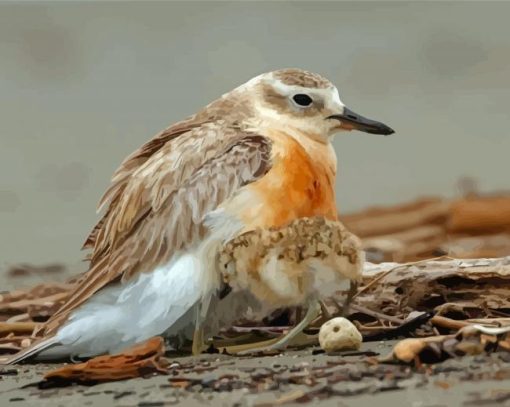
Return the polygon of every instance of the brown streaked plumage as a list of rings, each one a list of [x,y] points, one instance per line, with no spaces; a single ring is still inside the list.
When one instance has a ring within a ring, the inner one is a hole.
[[[215,261],[220,245],[238,235],[259,228],[283,227],[299,218],[316,216],[337,220],[334,190],[336,157],[330,141],[335,132],[356,128],[352,114],[341,116],[346,110],[333,85],[319,75],[296,69],[287,69],[260,75],[221,97],[194,115],[169,127],[125,159],[113,176],[111,185],[100,202],[100,207],[105,207],[105,213],[86,240],[84,247],[91,250],[89,270],[81,277],[69,299],[43,327],[44,340],[14,357],[15,362],[38,353],[59,357],[75,354],[88,356],[115,351],[154,335],[190,337],[188,330],[190,324],[200,333],[204,324],[225,316],[216,314],[211,304],[216,305],[222,277]],[[358,116],[361,130],[387,134],[390,128]],[[200,335],[194,335],[194,351],[200,351]],[[228,315],[224,322],[243,315]]]
[[[320,288],[329,291],[329,287],[320,287],[316,280],[318,267],[329,268],[333,271],[329,284],[335,284],[335,279],[360,282],[364,258],[360,240],[346,229],[340,222],[328,220],[322,217],[304,218],[297,218],[283,227],[260,228],[244,233],[226,243],[219,252],[218,261],[224,281],[235,290],[248,290],[270,309],[293,306],[303,304],[312,296],[320,299]],[[284,280],[295,284],[286,296],[284,292],[280,286]],[[271,266],[283,274],[279,277],[274,273],[269,276],[263,274]],[[278,263],[278,266],[270,265],[273,262]]]
[[[328,80],[320,75],[312,72],[299,69],[294,69],[290,68],[288,69],[283,69],[275,72],[274,74],[275,78],[279,79],[283,83],[287,85],[293,85],[308,88],[312,88],[323,89],[333,87],[333,84]]]

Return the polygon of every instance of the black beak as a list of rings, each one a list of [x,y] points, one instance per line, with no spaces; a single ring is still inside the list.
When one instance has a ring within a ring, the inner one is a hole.
[[[344,110],[343,114],[332,115],[326,118],[329,119],[336,119],[348,125],[352,126],[352,128],[366,133],[388,135],[393,134],[395,131],[383,123],[366,118],[360,115],[353,112],[344,106]]]

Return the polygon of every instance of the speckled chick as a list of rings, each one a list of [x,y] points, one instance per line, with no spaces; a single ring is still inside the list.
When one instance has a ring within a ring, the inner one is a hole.
[[[351,233],[339,222],[326,219],[322,217],[299,218],[280,228],[257,229],[245,233],[226,243],[220,252],[218,259],[224,282],[235,291],[246,290],[250,292],[269,309],[290,306],[301,305],[311,300],[319,300],[333,295],[336,291],[346,289],[349,281],[360,281],[364,256],[359,239]]]

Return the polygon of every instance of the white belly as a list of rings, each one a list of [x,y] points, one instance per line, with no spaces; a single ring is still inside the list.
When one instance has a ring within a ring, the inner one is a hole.
[[[194,252],[181,255],[166,265],[158,268],[150,273],[143,273],[134,281],[105,288],[72,313],[68,321],[57,333],[57,339],[63,346],[51,350],[51,354],[89,356],[115,352],[156,335],[161,335],[166,331],[177,336],[184,327],[181,323],[172,330],[173,326],[185,313],[215,290],[214,271],[210,269],[212,263],[204,261],[203,253]]]

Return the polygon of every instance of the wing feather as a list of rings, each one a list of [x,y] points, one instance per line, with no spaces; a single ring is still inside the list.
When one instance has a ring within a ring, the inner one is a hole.
[[[150,159],[168,143],[184,134],[191,132],[211,122],[204,120],[196,120],[194,116],[168,128],[163,131],[126,158],[115,172],[113,176],[111,185],[103,195],[98,205],[98,210],[108,205],[106,212],[90,233],[83,246],[84,249],[91,249],[99,247],[96,243],[103,241],[106,221],[110,219],[131,179],[134,172]]]
[[[123,165],[131,170],[130,177],[117,175],[116,188],[108,190],[110,206],[87,241],[93,249],[91,267],[63,307],[47,322],[45,333],[50,333],[64,321],[69,313],[96,292],[111,282],[128,280],[139,273],[152,270],[159,265],[170,260],[172,255],[188,248],[203,239],[207,232],[204,220],[206,216],[235,194],[245,185],[257,180],[270,170],[271,141],[262,136],[242,131],[238,128],[216,123],[206,123],[200,127],[196,127],[169,140],[148,158],[144,153],[137,169],[129,160]],[[140,160],[136,154],[135,159]]]

